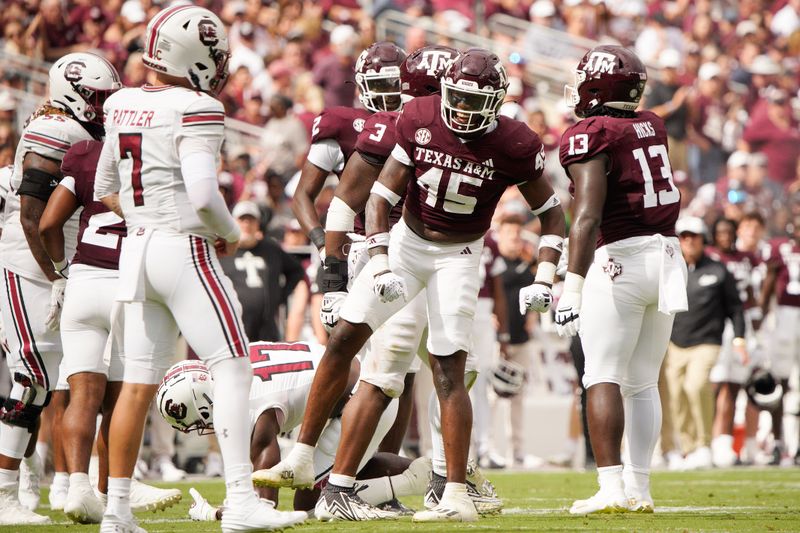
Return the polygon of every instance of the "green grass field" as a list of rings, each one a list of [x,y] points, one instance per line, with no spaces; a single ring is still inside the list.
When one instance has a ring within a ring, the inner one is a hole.
[[[577,517],[570,516],[566,510],[573,499],[587,497],[596,489],[594,473],[500,473],[490,475],[506,504],[502,515],[484,518],[473,524],[416,525],[407,519],[377,523],[345,523],[323,524],[313,520],[292,531],[305,532],[324,532],[375,531],[379,528],[381,532],[410,531],[422,532],[463,530],[508,532],[523,531],[623,531],[737,532],[800,531],[800,469],[741,469],[736,470],[689,473],[656,473],[653,482],[653,494],[657,508],[655,515],[640,515],[632,514]],[[139,514],[140,525],[150,532],[208,532],[220,530],[217,523],[190,522],[187,513],[189,503],[188,488],[194,486],[213,503],[221,502],[223,492],[222,481],[198,481],[180,484],[184,492],[184,500],[177,506],[163,512]],[[57,525],[30,527],[5,526],[0,531],[19,532],[69,532],[98,531],[98,526],[75,526],[60,513],[48,513]],[[421,497],[404,502],[413,507],[421,505]],[[283,509],[291,496],[283,492]]]

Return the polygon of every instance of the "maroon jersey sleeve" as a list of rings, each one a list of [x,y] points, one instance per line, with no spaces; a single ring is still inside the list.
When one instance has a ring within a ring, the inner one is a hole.
[[[62,162],[62,174],[73,177],[75,184],[75,192],[78,202],[83,208],[79,220],[78,244],[72,264],[83,264],[105,269],[118,270],[119,256],[123,237],[127,234],[124,221],[94,197],[94,178],[103,143],[98,141],[83,141],[74,145],[69,149]]]
[[[383,164],[391,153],[396,143],[396,134],[395,125],[398,114],[397,112],[378,112],[369,117],[366,121],[362,130],[358,136],[355,148],[366,160],[378,164]]]
[[[663,120],[651,112],[643,111],[630,118],[599,116],[582,120],[568,129],[563,135],[559,151],[560,160],[568,175],[570,165],[586,161],[603,153],[607,158],[607,190],[597,244],[599,246],[630,237],[658,234],[674,236],[674,228],[680,209],[680,193],[674,184],[669,160],[667,135]]]
[[[312,144],[327,139],[331,139],[337,142],[344,156],[346,162],[355,150],[356,141],[359,134],[363,129],[366,120],[372,114],[367,110],[344,107],[332,107],[324,111],[314,119],[312,126]]]

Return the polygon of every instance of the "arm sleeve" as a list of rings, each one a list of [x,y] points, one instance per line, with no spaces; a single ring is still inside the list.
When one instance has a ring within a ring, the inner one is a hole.
[[[219,191],[216,168],[215,156],[210,150],[202,151],[202,144],[184,140],[179,146],[179,153],[181,161],[181,171],[184,179],[189,200],[202,222],[217,235],[230,242],[238,240],[240,233],[238,225],[231,215]]]
[[[725,267],[725,276],[723,286],[723,294],[724,310],[727,317],[732,321],[735,337],[745,337],[745,322],[742,303],[736,285],[736,281],[732,274]]]
[[[115,156],[116,150],[116,138],[113,137],[106,140],[104,144],[97,164],[97,168],[95,176],[95,191],[97,198],[103,198],[120,191],[120,182],[117,163]]]

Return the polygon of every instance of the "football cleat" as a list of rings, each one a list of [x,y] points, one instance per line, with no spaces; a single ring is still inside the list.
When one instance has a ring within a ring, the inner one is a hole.
[[[394,513],[398,516],[410,516],[414,514],[415,510],[411,509],[395,498],[393,499],[382,503],[377,506],[378,509],[389,512]]]
[[[92,524],[101,523],[105,507],[104,503],[96,496],[93,490],[90,486],[81,487],[73,484],[69,488],[63,508],[65,515],[74,522],[82,524]]]
[[[37,514],[20,504],[17,494],[17,485],[11,486],[13,487],[0,489],[0,525],[9,525],[48,524],[52,522],[49,517]]]
[[[479,515],[477,510],[471,499],[462,499],[450,498],[441,500],[435,507],[415,513],[411,519],[415,522],[467,522],[476,521]]]
[[[136,519],[132,516],[125,518],[107,514],[103,516],[100,529],[100,533],[147,533],[146,530],[138,526]]]
[[[397,518],[400,514],[397,510],[380,509],[365,502],[359,497],[354,488],[345,488],[327,484],[322,491],[315,507],[315,515],[318,520],[327,522],[335,520],[358,521],[389,519]]]
[[[631,510],[631,502],[622,491],[612,493],[599,490],[596,494],[587,499],[575,501],[569,510],[570,514],[581,515],[592,514],[597,513],[602,514],[627,512]]]
[[[315,475],[314,470],[313,463],[309,462],[304,464],[297,465],[293,465],[286,461],[281,461],[276,465],[268,469],[259,470],[254,472],[252,476],[253,484],[257,487],[266,487],[279,488],[283,487],[296,489],[311,488],[314,484]]]
[[[221,522],[222,533],[228,533],[252,531],[274,531],[300,524],[306,520],[308,514],[302,511],[284,512],[274,510],[274,504],[265,500],[257,500],[256,505],[249,505],[240,509],[236,507],[225,507]]]
[[[163,489],[151,486],[140,482],[134,479],[131,483],[130,496],[130,503],[132,512],[164,510],[178,503],[182,497],[182,492],[178,489]]]
[[[654,513],[654,504],[651,497],[644,497],[642,498],[629,498],[629,506],[628,510],[631,512],[646,514]]]
[[[51,486],[48,495],[48,499],[51,510],[63,510],[67,497],[69,486],[68,477],[65,482],[56,483],[55,479]]]
[[[192,520],[197,521],[215,521],[217,516],[217,508],[209,504],[207,500],[193,487],[189,489],[189,493],[193,500],[193,501],[189,509],[189,515]]]
[[[23,459],[20,464],[19,471],[19,479],[18,500],[21,505],[30,511],[34,511],[39,506],[40,500],[40,480],[43,468],[43,463],[38,453],[34,453],[31,457]]]
[[[491,514],[499,512],[502,508],[502,502],[497,496],[493,485],[482,474],[479,469],[475,468],[472,471],[472,476],[468,465],[468,475],[466,483],[467,489],[467,493],[479,514]],[[439,505],[447,482],[445,477],[432,472],[432,476],[425,493],[424,502],[425,509],[432,509]]]

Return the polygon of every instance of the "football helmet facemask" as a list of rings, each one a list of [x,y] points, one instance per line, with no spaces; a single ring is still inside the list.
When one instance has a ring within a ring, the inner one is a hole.
[[[122,87],[119,75],[114,67],[105,59],[95,54],[82,52],[67,54],[56,61],[50,69],[49,74],[50,103],[54,106],[70,112],[78,121],[103,125],[103,106],[105,101],[109,96]]]
[[[174,428],[181,432],[188,433],[196,431],[201,435],[213,434],[213,381],[207,366],[202,361],[182,361],[172,366],[167,372],[156,393],[156,402],[161,416]]]
[[[216,15],[207,9],[191,5],[177,5],[160,11],[149,23],[145,33],[143,61],[148,68],[172,76],[189,80],[193,89],[216,95],[223,89],[228,77],[229,43],[224,25]]]
[[[525,379],[525,371],[523,367],[513,361],[504,359],[500,359],[493,369],[490,378],[495,393],[502,398],[510,398],[519,394],[523,386]]]
[[[446,126],[458,136],[470,136],[485,130],[495,121],[505,97],[508,84],[508,77],[505,69],[497,55],[485,49],[471,48],[456,58],[443,74],[441,82],[441,115]]]
[[[565,99],[568,106],[574,109],[576,116],[583,118],[596,114],[603,107],[633,112],[638,107],[647,79],[646,68],[636,54],[624,47],[615,45],[602,45],[594,48],[584,55],[575,71],[575,86],[565,85]]]
[[[406,58],[405,51],[393,43],[386,41],[381,41],[373,44],[362,52],[356,61],[355,70],[355,81],[359,88],[359,100],[365,108],[373,112],[384,111],[398,111],[402,105],[400,83],[400,66]]]
[[[439,94],[441,90],[441,78],[446,69],[459,55],[458,50],[447,46],[434,45],[421,48],[410,54],[401,65],[400,72],[402,99],[404,103],[416,97]]]

